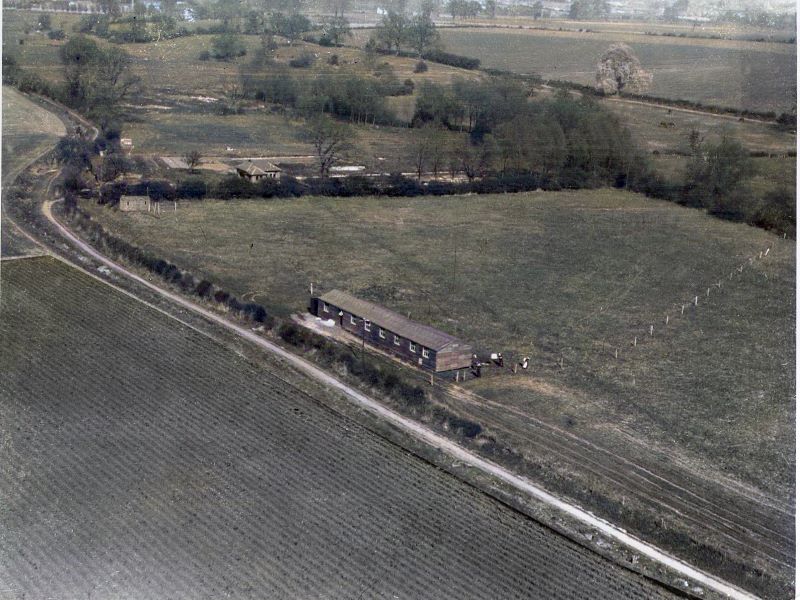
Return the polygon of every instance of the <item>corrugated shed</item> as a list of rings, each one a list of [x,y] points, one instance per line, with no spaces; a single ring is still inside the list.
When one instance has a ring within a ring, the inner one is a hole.
[[[360,299],[340,290],[332,290],[320,296],[320,300],[369,321],[379,327],[433,350],[439,351],[450,345],[463,346],[458,338],[432,327],[418,323],[384,307],[365,300]]]

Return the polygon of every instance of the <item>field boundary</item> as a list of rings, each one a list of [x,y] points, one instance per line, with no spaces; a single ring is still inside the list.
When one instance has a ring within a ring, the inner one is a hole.
[[[287,361],[302,372],[325,385],[342,393],[370,413],[393,425],[423,444],[430,446],[469,466],[473,467],[513,488],[554,508],[585,525],[595,528],[619,543],[676,572],[716,592],[738,600],[753,600],[757,597],[710,574],[698,569],[579,507],[555,496],[521,476],[516,475],[504,468],[478,456],[411,419],[403,416],[335,378],[304,359],[265,339],[252,331],[233,323],[221,316],[150,282],[104,256],[74,234],[53,215],[52,208],[55,201],[49,199],[41,207],[43,215],[58,229],[59,233],[80,250],[125,277],[131,279],[173,302],[233,332],[242,338]]]

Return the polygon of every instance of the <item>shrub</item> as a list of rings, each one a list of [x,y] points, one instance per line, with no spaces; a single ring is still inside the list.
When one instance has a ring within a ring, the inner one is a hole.
[[[311,66],[315,61],[315,55],[309,52],[304,52],[289,61],[289,65],[294,68],[307,68]]]
[[[200,178],[189,178],[180,182],[177,187],[176,193],[179,198],[196,199],[203,199],[207,194],[207,186],[204,180]]]
[[[212,45],[210,56],[218,60],[223,60],[227,61],[237,57],[246,55],[246,48],[244,44],[238,36],[232,33],[224,33],[214,38]]]
[[[426,60],[433,62],[470,70],[474,70],[480,68],[480,59],[472,58],[441,51],[443,50],[432,49],[424,53],[422,57]]]
[[[213,286],[210,282],[206,280],[202,280],[197,285],[195,289],[195,293],[202,298],[209,298],[213,290]]]
[[[251,198],[256,196],[256,187],[246,180],[236,175],[232,175],[225,178],[216,184],[213,189],[213,195],[221,199],[228,200],[234,198]]]
[[[334,66],[339,64],[339,58],[337,54],[334,54],[329,57],[327,61],[329,65],[334,65]]]
[[[417,62],[414,68],[414,73],[423,73],[428,71],[428,66],[426,62],[421,60]]]
[[[61,40],[65,39],[66,35],[63,29],[56,29],[48,32],[48,38],[52,40]]]
[[[206,61],[210,60],[211,56],[211,54],[208,50],[204,50],[199,54],[198,59],[202,61]]]

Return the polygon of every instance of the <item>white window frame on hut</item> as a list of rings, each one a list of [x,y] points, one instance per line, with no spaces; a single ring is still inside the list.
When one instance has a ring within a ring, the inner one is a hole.
[[[423,347],[422,350],[422,354],[423,358],[429,358],[430,354],[428,349]]]
[[[354,325],[358,324],[357,323],[356,318],[354,315],[351,315],[350,318],[350,323]]]
[[[329,308],[327,304],[323,302],[322,304],[322,308],[323,312],[327,313],[329,312]]]
[[[413,342],[409,342],[409,351],[413,353],[416,353],[416,344]]]
[[[371,331],[371,322],[365,319],[364,322],[364,330],[368,332]]]
[[[379,328],[378,332],[379,338],[384,339],[385,339],[386,335],[385,334],[385,330],[381,328]]]
[[[394,336],[394,344],[398,346],[402,345],[401,344],[401,340],[399,336],[395,335]]]

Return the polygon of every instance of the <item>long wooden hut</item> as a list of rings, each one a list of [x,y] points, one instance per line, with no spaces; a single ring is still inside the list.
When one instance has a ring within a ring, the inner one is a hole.
[[[339,290],[332,290],[318,297],[312,297],[310,311],[321,318],[333,320],[336,325],[362,339],[368,344],[381,349],[427,370],[438,372],[460,369],[470,367],[473,352],[472,347],[452,335],[427,325],[416,322],[384,307],[358,298]]]

